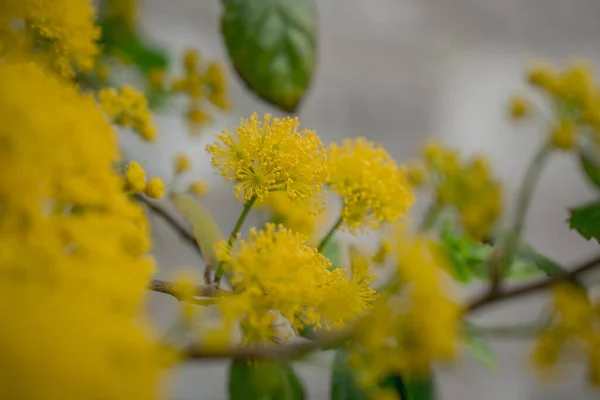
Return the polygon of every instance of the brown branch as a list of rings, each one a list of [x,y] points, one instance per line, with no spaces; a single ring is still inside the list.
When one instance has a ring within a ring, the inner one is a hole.
[[[202,258],[203,256],[193,233],[185,227],[173,216],[161,206],[142,195],[136,195],[136,197],[139,201],[143,202],[150,211],[161,218],[185,241],[192,245],[192,246]],[[204,280],[207,285],[212,284],[212,268],[208,263],[205,267],[204,276]]]
[[[135,195],[136,199],[145,204],[148,209],[154,214],[163,219],[184,241],[186,241],[193,246],[202,258],[202,254],[200,251],[193,233],[179,222],[177,219],[162,207],[155,202],[142,195]]]
[[[342,330],[321,334],[314,340],[305,340],[284,345],[272,345],[265,347],[237,347],[228,349],[194,348],[189,349],[186,353],[186,358],[190,360],[233,359],[257,359],[275,361],[286,361],[299,358],[313,351],[321,349],[329,349],[337,346],[350,339],[353,334],[353,329],[347,328]]]
[[[177,290],[177,285],[173,282],[166,281],[155,279],[151,279],[148,285],[147,289],[151,291],[167,294],[172,296],[181,301],[183,300]],[[194,291],[194,296],[201,297],[222,297],[231,293],[227,291],[219,288],[213,284],[208,285],[197,285]]]
[[[531,294],[547,288],[560,281],[573,280],[580,275],[600,266],[600,256],[596,256],[569,270],[564,272],[537,282],[520,286],[511,290],[501,291],[489,291],[481,296],[470,301],[466,308],[466,312],[469,313],[493,304]]]

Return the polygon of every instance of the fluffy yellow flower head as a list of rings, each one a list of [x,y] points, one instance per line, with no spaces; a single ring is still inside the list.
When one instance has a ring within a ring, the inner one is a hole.
[[[30,53],[35,53],[36,61],[41,62],[60,72],[64,76],[70,77],[74,76],[73,63],[80,70],[89,71],[93,68],[95,59],[99,52],[96,42],[100,35],[100,30],[95,24],[94,10],[91,2],[82,0],[58,0],[50,1],[28,0],[4,0],[1,5],[0,26],[0,55],[14,55],[19,56]]]
[[[99,93],[99,101],[102,108],[111,119],[118,125],[131,128],[140,133],[143,139],[151,141],[155,139],[156,133],[156,129],[151,121],[152,115],[148,107],[146,99],[143,93],[129,85],[123,85],[118,91],[113,88],[101,89]]]
[[[372,312],[359,323],[356,339],[350,350],[349,361],[356,370],[361,384],[367,388],[373,388],[386,377],[392,374],[416,376],[426,376],[429,372],[432,363],[439,360],[449,360],[455,355],[460,323],[460,309],[448,296],[444,289],[443,271],[445,267],[445,260],[437,251],[434,244],[423,238],[406,236],[400,233],[394,244],[396,252],[397,276],[402,286],[401,292],[381,297],[375,304]]]
[[[230,250],[224,241],[216,245],[217,258],[223,261],[237,296],[230,296],[221,302],[224,312],[232,318],[245,318],[247,329],[262,330],[266,329],[272,324],[262,325],[251,325],[252,320],[266,322],[258,316],[271,312],[277,312],[291,323],[294,328],[299,329],[307,325],[338,326],[357,317],[369,307],[374,295],[367,287],[372,281],[367,270],[360,270],[352,280],[341,270],[330,271],[331,262],[314,248],[306,245],[304,236],[293,232],[280,225],[267,224],[265,230],[252,229],[247,240],[238,240]],[[261,336],[254,331],[253,335]]]
[[[449,148],[436,141],[430,141],[425,145],[423,157],[431,177],[430,181],[434,187],[439,204],[453,207],[458,211],[463,228],[468,235],[476,239],[486,239],[493,225],[499,217],[502,210],[502,194],[500,182],[493,174],[485,158],[477,156],[461,163],[460,156],[457,150]]]
[[[122,179],[112,166],[120,160],[115,135],[91,96],[81,95],[62,79],[33,63],[8,64],[0,61],[0,162],[2,170],[12,172],[0,174],[0,303],[3,325],[0,335],[0,385],[6,398],[17,399],[75,400],[89,397],[91,393],[102,399],[143,398],[152,399],[156,395],[160,353],[138,321],[142,313],[142,300],[154,263],[147,255],[149,248],[148,226],[142,209],[123,192]]]
[[[344,224],[341,226],[355,233],[357,229],[362,230],[377,228],[384,222],[394,222],[405,216],[413,202],[413,196],[405,169],[398,166],[391,156],[382,148],[363,138],[343,140],[342,145],[332,144],[329,149],[330,186],[342,198],[344,205],[341,214]]]
[[[146,195],[151,198],[158,199],[164,196],[165,190],[165,185],[163,181],[158,177],[154,177],[148,181],[144,190]]]
[[[125,180],[128,188],[135,192],[139,192],[143,191],[146,186],[146,173],[140,164],[135,161],[131,161],[128,165],[125,172]]]
[[[326,154],[321,141],[315,133],[306,129],[300,130],[297,118],[288,117],[280,119],[265,115],[263,123],[255,113],[249,120],[242,120],[241,125],[234,129],[235,134],[225,129],[215,144],[207,146],[207,150],[212,156],[212,164],[219,168],[225,178],[236,182],[235,190],[247,201],[255,196],[259,199],[265,199],[270,192],[283,191],[291,200],[301,200],[310,198],[317,194],[328,177],[328,171],[326,163]]]

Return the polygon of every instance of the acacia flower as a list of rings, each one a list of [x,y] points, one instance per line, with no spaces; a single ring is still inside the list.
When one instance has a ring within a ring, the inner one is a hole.
[[[126,183],[128,188],[135,192],[139,192],[143,191],[146,186],[146,175],[145,171],[140,164],[135,161],[131,161],[128,165],[125,172],[125,177]]]
[[[296,330],[308,325],[338,326],[355,318],[369,308],[373,293],[367,286],[372,282],[367,271],[359,270],[353,279],[349,279],[343,270],[330,271],[331,262],[314,248],[306,245],[304,236],[293,232],[280,225],[267,224],[265,230],[252,229],[247,240],[238,239],[230,249],[225,241],[217,244],[215,248],[219,260],[225,262],[227,272],[236,295],[223,300],[220,304],[225,314],[238,319],[245,318],[247,323],[264,320],[253,316],[275,311],[288,321]]]
[[[359,322],[356,338],[350,348],[349,363],[355,369],[360,384],[367,389],[373,389],[386,377],[393,375],[424,377],[429,373],[432,362],[451,359],[455,354],[460,323],[460,308],[449,298],[443,285],[444,279],[445,260],[437,251],[435,245],[426,239],[399,234],[393,243],[396,256],[397,278],[402,286],[399,292],[383,296],[376,301],[370,314]]]
[[[156,199],[163,197],[165,190],[165,186],[163,181],[159,177],[154,177],[149,180],[146,185],[144,190],[146,195],[149,197]]]
[[[234,128],[234,133],[226,130],[218,136],[215,144],[207,146],[207,150],[212,156],[212,162],[227,180],[236,181],[235,191],[247,201],[256,196],[259,200],[267,198],[270,192],[282,191],[292,200],[301,200],[311,198],[317,194],[328,177],[328,171],[326,163],[326,153],[318,136],[312,131],[305,129],[299,130],[298,118],[273,118],[267,114],[262,123],[254,113],[249,120],[243,119],[239,127]]]
[[[100,89],[98,96],[100,105],[105,113],[118,125],[125,127],[130,127],[141,135],[144,140],[151,141],[155,139],[156,133],[156,129],[152,121],[152,115],[147,103],[147,101],[143,93],[129,85],[123,85],[118,91],[113,88]]]
[[[363,138],[343,140],[342,145],[332,144],[329,148],[329,165],[331,176],[329,183],[331,187],[342,199],[344,203],[341,213],[343,223],[342,227],[353,233],[358,229],[362,231],[377,228],[384,222],[394,222],[405,216],[413,201],[413,196],[404,167],[399,167],[390,155],[382,148]]]

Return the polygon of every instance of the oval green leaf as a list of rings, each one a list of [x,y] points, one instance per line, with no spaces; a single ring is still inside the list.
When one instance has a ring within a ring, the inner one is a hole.
[[[358,384],[353,370],[348,365],[347,361],[348,353],[347,348],[343,347],[337,350],[332,367],[332,373],[331,400],[368,400],[370,397]],[[402,400],[412,400],[408,386],[400,376],[389,376],[379,384],[379,388],[384,389],[394,389]],[[418,384],[414,387],[416,395],[420,395],[420,388]],[[426,399],[417,397],[414,399]]]
[[[581,235],[587,239],[595,238],[597,241],[600,240],[600,202],[595,202],[576,208],[571,209],[570,225],[571,229],[577,230]]]
[[[213,266],[217,265],[216,254],[215,256],[214,245],[223,239],[223,235],[219,227],[211,215],[199,201],[189,195],[181,194],[173,194],[171,197],[172,202],[180,213],[191,225],[197,242],[201,252],[208,264]]]
[[[592,156],[582,151],[580,154],[580,164],[585,174],[589,181],[595,188],[600,189],[600,163]]]
[[[232,400],[303,400],[305,396],[302,385],[291,366],[286,363],[279,363],[263,361],[255,361],[235,360],[231,363],[229,377],[229,398]]]
[[[264,100],[289,112],[294,111],[308,88],[316,62],[316,12],[310,0],[222,0],[224,8],[221,20],[221,28],[229,56],[235,69],[251,91]]]

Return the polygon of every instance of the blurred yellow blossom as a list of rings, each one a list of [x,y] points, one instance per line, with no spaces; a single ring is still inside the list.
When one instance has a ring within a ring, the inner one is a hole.
[[[162,89],[164,85],[165,76],[164,78],[165,73],[164,69],[156,69],[151,71],[148,75],[148,82],[151,88],[156,89]]]
[[[100,104],[105,113],[118,125],[126,127],[130,127],[141,134],[142,138],[150,141],[154,139],[156,130],[151,120],[152,115],[148,107],[146,99],[141,92],[129,85],[123,85],[118,91],[113,88],[100,89],[98,96]]]
[[[467,234],[476,239],[486,239],[493,225],[499,217],[502,210],[502,192],[499,180],[492,175],[490,168],[486,159],[477,155],[466,162],[461,162],[458,150],[445,147],[442,143],[435,141],[429,141],[423,151],[423,156],[431,178],[431,182],[436,192],[437,201],[441,205],[454,207],[459,213],[462,226]]]
[[[190,170],[192,165],[191,160],[187,154],[183,153],[178,153],[175,157],[174,162],[174,166],[176,174],[181,174]]]
[[[236,182],[235,191],[246,200],[256,197],[264,200],[271,192],[282,191],[292,200],[306,200],[316,195],[329,176],[326,161],[326,152],[319,138],[314,131],[306,129],[299,130],[298,118],[273,118],[267,114],[262,123],[254,113],[249,120],[243,119],[240,126],[234,128],[234,133],[224,129],[222,134],[217,136],[217,143],[207,146],[207,150],[212,156],[212,164],[219,169],[225,178]]]
[[[413,196],[405,168],[399,167],[390,155],[382,148],[363,138],[344,140],[341,145],[333,143],[329,148],[329,167],[331,175],[329,183],[331,187],[343,200],[343,207],[341,215],[343,221],[342,228],[354,233],[358,230],[363,231],[378,228],[383,222],[394,222],[405,216],[413,202]]]
[[[412,186],[419,186],[426,182],[427,177],[427,171],[424,165],[420,163],[415,163],[408,166],[407,173],[408,180]]]
[[[138,0],[108,0],[104,2],[106,17],[114,19],[118,19],[120,29],[130,31],[134,28],[138,18]]]
[[[368,271],[358,270],[351,280],[342,269],[330,271],[331,262],[313,247],[306,246],[304,236],[293,232],[280,225],[267,224],[265,230],[252,229],[247,240],[238,239],[230,250],[224,240],[215,246],[217,257],[225,263],[235,295],[220,300],[220,306],[229,318],[244,319],[248,329],[269,330],[275,319],[263,320],[265,313],[276,312],[288,321],[294,329],[300,329],[308,325],[331,327],[337,327],[360,316],[369,307],[374,295],[368,286],[372,281]],[[262,336],[254,331],[253,336]]]
[[[135,192],[139,192],[143,191],[146,186],[146,175],[145,171],[140,164],[135,161],[131,161],[128,165],[125,172],[125,178],[127,186],[129,189]]]
[[[551,142],[554,147],[558,149],[565,150],[569,150],[576,146],[576,136],[575,127],[573,123],[568,120],[564,119],[557,122],[555,126],[552,128],[551,137]]]
[[[554,286],[554,314],[550,324],[541,331],[533,355],[534,363],[544,375],[551,376],[557,367],[566,362],[573,353],[587,356],[590,382],[595,385],[600,385],[600,379],[598,368],[600,364],[600,331],[599,327],[600,317],[584,290],[570,283],[559,283]]]
[[[165,185],[163,181],[158,177],[154,177],[149,180],[146,185],[144,191],[147,196],[151,198],[158,199],[164,196],[165,190]]]
[[[528,117],[531,112],[531,104],[528,98],[524,96],[520,95],[515,95],[510,98],[509,105],[509,114],[512,119],[516,120],[520,120]]]
[[[407,236],[400,233],[394,242],[397,270],[397,278],[402,286],[400,292],[384,294],[375,304],[372,312],[360,321],[356,334],[355,341],[351,344],[349,358],[350,365],[355,369],[360,384],[367,389],[373,389],[385,378],[393,374],[404,376],[426,377],[433,361],[453,359],[456,350],[460,324],[461,310],[449,297],[444,286],[445,259],[438,252],[434,243],[424,238]]]
[[[4,397],[14,399],[76,400],[93,396],[105,399],[140,398],[151,399],[160,394],[158,384],[164,360],[158,347],[140,319],[143,314],[143,296],[155,263],[147,254],[150,246],[148,226],[142,209],[124,193],[121,178],[112,165],[120,161],[116,136],[91,96],[82,95],[67,82],[34,63],[13,63],[2,60],[0,64],[0,143],[0,169],[12,172],[0,175],[0,308],[4,322],[0,335],[0,383]]]
[[[557,111],[556,121],[549,133],[549,141],[556,149],[567,150],[574,148],[578,142],[578,136],[591,134],[597,145],[600,143],[600,92],[591,66],[584,62],[573,62],[561,71],[546,65],[533,67],[529,73],[529,82],[540,89],[549,99]]]
[[[170,90],[174,93],[180,93],[186,95],[189,99],[189,104],[186,117],[194,133],[213,120],[208,111],[208,103],[211,103],[218,108],[224,111],[230,110],[230,101],[228,97],[228,84],[222,66],[216,62],[204,63],[197,50],[189,49],[184,52],[183,57],[184,75],[173,79]]]
[[[201,181],[194,181],[196,182],[192,182],[189,186],[189,191],[190,191],[197,196],[202,197],[206,194],[208,190],[208,186],[205,182]]]
[[[0,17],[0,56],[7,57],[15,56],[22,59],[27,53],[27,58],[46,65],[63,75],[70,78],[74,76],[74,66],[81,71],[91,71],[94,67],[99,50],[96,42],[100,36],[100,30],[95,24],[95,13],[91,2],[78,0],[60,0],[50,1],[28,0],[4,0],[1,7],[2,11]]]

